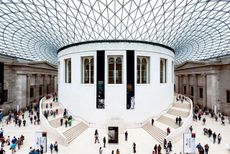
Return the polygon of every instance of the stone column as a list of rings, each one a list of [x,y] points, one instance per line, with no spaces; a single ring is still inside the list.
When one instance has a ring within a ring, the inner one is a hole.
[[[192,81],[194,81],[193,86],[193,91],[194,89],[193,94],[194,94],[193,99],[193,103],[196,104],[197,104],[198,94],[198,83],[197,76],[198,75],[194,74],[192,76],[194,80]]]
[[[26,106],[29,106],[30,104],[30,80],[32,75],[31,74],[27,74],[27,78],[26,87]]]
[[[185,76],[185,80],[186,84],[185,82],[186,86],[185,84],[186,88],[186,96],[189,97],[189,75],[187,73]]]
[[[39,81],[41,77],[41,75],[40,74],[36,74],[35,77],[35,97],[36,101],[39,101],[39,84],[40,82]]]
[[[182,94],[183,94],[183,76],[181,75],[179,75],[179,93]]]
[[[50,82],[50,93],[53,93],[54,91],[54,87],[55,81],[54,83],[55,79],[54,80],[55,76],[53,75],[51,75]]]
[[[207,106],[207,75],[206,74],[202,74],[203,86],[203,107]]]
[[[45,74],[43,77],[43,84],[44,82],[43,89],[43,95],[46,95],[47,93],[47,76],[49,76]]]

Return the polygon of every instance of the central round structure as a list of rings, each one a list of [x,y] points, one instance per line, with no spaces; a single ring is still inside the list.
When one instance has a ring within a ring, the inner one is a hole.
[[[137,41],[117,41],[96,41],[77,43],[61,48],[58,53],[59,89],[58,87],[59,98],[59,102],[73,114],[82,118],[90,123],[98,124],[102,124],[114,119],[118,119],[130,123],[140,123],[151,117],[158,115],[164,110],[168,108],[173,101],[174,91],[174,50],[164,45],[149,42]]]

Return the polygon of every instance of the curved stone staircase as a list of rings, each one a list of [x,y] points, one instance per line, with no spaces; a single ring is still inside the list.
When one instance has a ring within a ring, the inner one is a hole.
[[[170,137],[171,140],[172,138],[171,136],[177,135],[177,134],[181,135],[183,134],[183,130],[187,129],[187,125],[188,126],[192,123],[190,123],[192,115],[192,106],[191,101],[188,97],[187,99],[189,101],[185,101],[182,103],[179,101],[174,103],[170,109],[165,113],[156,119],[153,126],[151,124],[151,120],[146,122],[143,126],[142,128],[147,132],[160,143],[162,144],[164,139]],[[177,125],[175,120],[177,116],[178,118],[180,115],[182,119],[182,123],[181,127],[186,127],[185,129],[181,130],[178,124]],[[166,132],[168,127],[170,128],[171,132],[168,137]],[[173,133],[175,134],[170,134]]]
[[[78,118],[72,117],[72,125],[67,127],[64,125],[65,119],[63,120],[63,124],[61,127],[60,119],[64,117],[63,116],[64,109],[59,103],[55,102],[54,103],[52,98],[48,99],[43,98],[43,101],[41,100],[40,110],[43,117],[43,122],[41,120],[41,123],[43,123],[43,127],[45,125],[46,125],[45,127],[48,133],[53,134],[53,136],[56,136],[55,139],[59,139],[61,141],[59,142],[64,144],[62,145],[67,145],[80,135],[88,128],[88,124],[82,120]],[[47,110],[52,111],[50,110],[56,111],[54,110],[58,109],[58,113],[55,117],[53,116],[48,116],[48,118],[46,119],[43,114],[45,110]],[[50,103],[52,103],[52,108],[50,108]],[[48,108],[46,108],[46,104],[48,104]],[[55,135],[55,133],[58,134],[58,135]],[[46,121],[46,122],[44,121],[45,119]]]

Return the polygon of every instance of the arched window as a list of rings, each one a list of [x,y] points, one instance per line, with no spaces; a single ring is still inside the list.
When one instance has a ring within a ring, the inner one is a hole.
[[[82,83],[86,84],[90,84],[94,83],[94,61],[93,57],[82,57]]]
[[[141,84],[145,84],[149,83],[149,57],[143,57],[139,56],[138,58],[137,56],[137,83]]]
[[[110,58],[109,59],[109,83],[114,83],[114,70],[115,66],[114,65],[114,58],[112,57]]]
[[[116,82],[117,84],[121,84],[122,82],[122,61],[121,57],[117,57],[116,60],[116,74],[115,79],[116,77]]]
[[[121,84],[122,82],[122,57],[120,56],[109,56],[108,61],[108,83],[111,84]]]

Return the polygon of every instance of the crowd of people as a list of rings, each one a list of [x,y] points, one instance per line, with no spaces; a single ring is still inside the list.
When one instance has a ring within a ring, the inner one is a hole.
[[[194,115],[193,117],[194,121],[201,121],[202,118],[202,121],[203,125],[205,125],[207,120],[206,119],[204,115],[208,116],[212,119],[218,123],[220,120],[221,124],[221,125],[225,125],[225,117],[219,112],[215,114],[216,113],[212,110],[205,107],[204,109],[199,108],[199,106],[195,106],[194,111]],[[207,136],[208,136],[209,139],[210,137],[214,145],[217,141],[217,144],[221,144],[222,138],[221,134],[219,132],[218,134],[210,128],[205,128],[204,126],[203,131],[203,134]],[[200,154],[208,154],[209,152],[209,145],[207,143],[202,146],[200,142],[196,147],[198,149],[199,153]],[[228,117],[229,121],[229,125],[230,123],[230,117]]]

